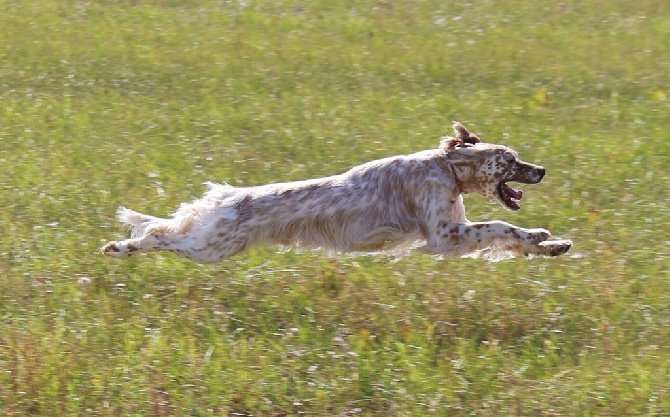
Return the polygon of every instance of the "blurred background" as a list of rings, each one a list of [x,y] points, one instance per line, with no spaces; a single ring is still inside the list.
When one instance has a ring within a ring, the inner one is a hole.
[[[414,416],[419,415],[606,416],[670,414],[669,190],[670,186],[670,3],[655,1],[330,1],[16,1],[0,3],[0,392],[2,415],[47,415]],[[335,174],[372,159],[436,147],[454,120],[459,120],[484,141],[509,145],[525,160],[546,166],[545,181],[525,188],[523,209],[513,214],[477,196],[465,197],[470,220],[503,220],[525,227],[543,227],[576,243],[568,255],[556,259],[510,260],[493,265],[477,259],[439,260],[421,255],[356,257],[260,247],[219,264],[203,266],[163,253],[118,262],[98,254],[98,247],[127,233],[113,218],[119,204],[161,217],[203,193],[205,180],[245,186]]]

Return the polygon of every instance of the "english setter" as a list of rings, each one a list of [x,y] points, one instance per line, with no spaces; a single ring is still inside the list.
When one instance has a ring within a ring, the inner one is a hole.
[[[483,195],[512,211],[519,210],[523,192],[508,186],[509,181],[531,184],[539,183],[545,175],[544,167],[521,161],[514,150],[504,146],[484,143],[461,124],[454,121],[455,137],[446,137],[437,149],[377,160],[357,166],[342,174],[323,178],[250,187],[240,187],[208,183],[209,189],[201,199],[182,204],[170,219],[156,218],[120,206],[117,219],[131,227],[131,239],[106,243],[100,251],[117,259],[149,251],[169,251],[198,263],[217,262],[238,254],[252,245],[261,243],[315,247],[344,252],[396,252],[414,249],[424,253],[447,257],[480,256],[492,261],[518,256],[556,256],[566,253],[572,245],[571,240],[549,240],[551,234],[545,229],[525,229],[502,221],[471,222],[466,218],[462,194],[473,193]]]

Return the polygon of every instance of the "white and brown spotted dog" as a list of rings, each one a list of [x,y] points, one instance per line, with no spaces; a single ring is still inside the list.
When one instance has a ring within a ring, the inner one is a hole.
[[[123,207],[118,210],[118,219],[131,227],[131,239],[108,242],[101,250],[104,254],[119,258],[150,251],[169,251],[200,263],[221,261],[257,244],[299,245],[345,252],[393,252],[416,249],[423,253],[450,257],[479,256],[495,261],[510,257],[539,255],[556,256],[567,252],[573,243],[568,240],[549,240],[551,234],[543,229],[525,229],[502,221],[472,222],[466,218],[462,194],[481,194],[511,210],[518,210],[522,192],[506,184],[511,181],[529,184],[539,183],[546,173],[543,167],[521,161],[513,150],[504,146],[483,143],[458,122],[454,122],[455,137],[445,138],[437,149],[377,160],[353,168],[342,174],[318,179],[241,188],[210,183],[208,192],[201,199],[183,204],[169,220],[141,214]]]

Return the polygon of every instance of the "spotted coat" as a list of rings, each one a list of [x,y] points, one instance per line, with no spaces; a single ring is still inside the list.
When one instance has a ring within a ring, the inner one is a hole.
[[[555,256],[567,252],[573,243],[568,240],[549,240],[551,234],[543,229],[525,229],[502,221],[472,222],[467,219],[462,195],[470,193],[483,195],[511,210],[518,210],[522,192],[507,186],[508,181],[532,184],[540,182],[545,174],[545,168],[521,161],[513,150],[504,146],[483,143],[459,123],[454,122],[455,137],[446,138],[438,148],[407,155],[395,156],[366,163],[339,175],[309,180],[245,187],[208,183],[208,190],[202,198],[182,205],[168,220],[142,214],[123,207],[118,209],[118,219],[131,227],[131,236],[128,240],[108,242],[101,250],[104,254],[118,258],[149,251],[169,251],[199,263],[217,262],[239,253],[254,245],[265,244],[306,246],[341,252],[382,252],[403,253],[413,249],[423,253],[447,257],[482,256],[494,262],[509,257],[538,255]]]

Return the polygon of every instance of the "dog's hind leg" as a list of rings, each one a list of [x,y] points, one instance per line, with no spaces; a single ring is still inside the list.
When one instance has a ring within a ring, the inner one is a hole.
[[[121,241],[112,241],[108,243],[101,248],[101,252],[106,255],[120,259],[129,257],[135,254],[157,251],[168,251],[180,256],[187,258],[196,263],[209,263],[218,262],[245,250],[248,246],[246,239],[233,239],[212,242],[203,246],[198,246],[198,242],[194,238],[188,234],[180,236],[178,240],[173,236],[164,236],[150,234],[137,238],[133,238]]]
[[[150,232],[144,236],[118,241],[112,241],[100,248],[103,254],[120,259],[129,257],[135,254],[157,251],[168,251],[180,256],[185,257],[197,263],[207,263],[218,262],[246,249],[248,245],[247,238],[243,235],[207,235],[203,238],[198,232],[188,232],[180,234],[165,234]]]
[[[100,250],[103,254],[117,258],[125,258],[135,254],[163,250],[172,250],[170,240],[165,237],[160,237],[153,234],[148,234],[140,237],[128,239],[121,241],[112,241],[103,246]]]
[[[183,220],[169,219],[164,219],[140,213],[120,206],[117,212],[117,219],[131,228],[131,238],[121,241],[113,241],[108,243],[101,248],[101,252],[106,255],[118,258],[125,258],[134,254],[139,253],[163,250],[174,251],[178,249],[190,224],[190,219]]]

